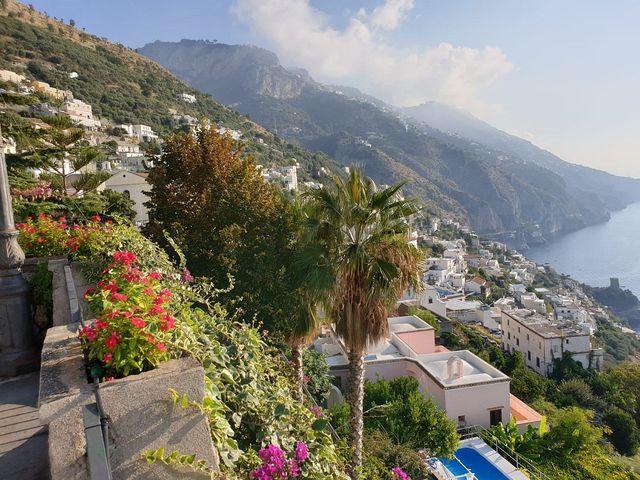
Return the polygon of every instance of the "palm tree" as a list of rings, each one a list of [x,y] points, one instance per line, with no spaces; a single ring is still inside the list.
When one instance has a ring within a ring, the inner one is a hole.
[[[286,339],[292,350],[292,355],[291,360],[294,366],[296,379],[296,399],[302,403],[304,399],[304,393],[303,389],[304,381],[304,375],[303,354],[307,343],[315,337],[319,326],[319,321],[315,307],[315,303],[303,297],[301,300],[301,304],[297,310],[297,314],[292,323]]]
[[[414,201],[401,199],[398,193],[403,183],[380,189],[358,169],[352,168],[348,179],[335,178],[328,188],[310,191],[304,195],[308,209],[307,230],[309,241],[307,264],[315,267],[308,270],[307,284],[309,289],[321,298],[335,326],[336,333],[341,336],[348,352],[349,368],[350,439],[352,448],[351,477],[355,479],[362,460],[364,374],[364,356],[368,346],[378,342],[388,335],[388,312],[407,287],[418,287],[419,250],[407,243],[408,219],[419,210]]]

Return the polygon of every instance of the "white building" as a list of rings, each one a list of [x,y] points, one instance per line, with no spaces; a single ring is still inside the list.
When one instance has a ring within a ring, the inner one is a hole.
[[[521,309],[523,310],[502,311],[503,348],[509,352],[518,351],[522,353],[525,360],[525,364],[541,375],[549,376],[553,370],[553,361],[562,357],[563,352],[570,352],[573,359],[580,363],[585,368],[594,368],[601,369],[603,365],[603,349],[592,349],[589,332],[566,324],[552,322],[544,316],[532,311]]]
[[[299,190],[298,189],[297,168],[294,164],[293,166],[263,169],[262,174],[266,182],[277,184],[281,186],[284,190],[293,191]]]
[[[415,316],[389,318],[389,336],[368,349],[365,356],[365,377],[373,381],[380,378],[390,380],[398,377],[409,376],[417,378],[421,392],[432,399],[453,420],[460,426],[477,425],[487,427],[500,423],[507,424],[513,414],[520,430],[524,430],[529,425],[538,425],[541,419],[540,415],[528,407],[524,409],[521,402],[510,394],[510,378],[469,351],[449,351],[443,347],[435,345],[435,335],[432,327]],[[348,359],[344,343],[330,330],[327,335],[316,340],[313,347],[326,354],[331,374],[337,377],[339,387],[346,388],[348,375]]]
[[[101,123],[93,118],[92,110],[92,106],[89,104],[77,99],[66,99],[60,110],[63,113],[67,114],[73,121],[78,123],[87,128],[95,128],[100,127]]]
[[[143,154],[140,150],[140,148],[138,144],[128,142],[119,140],[116,140],[116,155],[122,158],[127,158],[132,157],[143,156]]]
[[[0,137],[0,152],[7,154],[17,154],[17,145],[15,140],[11,137]]]
[[[524,294],[520,294],[519,299],[520,303],[522,307],[529,310],[533,310],[543,315],[546,315],[546,304],[544,300],[539,298],[536,294],[532,293],[528,293]]]
[[[476,276],[466,281],[464,287],[464,291],[475,295],[486,296],[490,289],[489,281],[488,283],[483,277]]]
[[[138,227],[144,225],[149,222],[148,208],[143,204],[148,201],[149,197],[145,192],[150,191],[150,186],[147,181],[147,175],[143,173],[136,173],[125,170],[116,170],[111,177],[104,182],[97,190],[109,189],[123,194],[135,202],[133,209],[136,211],[135,223]]]
[[[178,96],[179,99],[187,103],[196,103],[196,98],[194,95],[185,93],[180,93]]]
[[[126,131],[128,136],[137,137],[139,142],[152,142],[158,140],[158,135],[153,131],[151,127],[146,125],[140,124],[121,124],[116,126]]]

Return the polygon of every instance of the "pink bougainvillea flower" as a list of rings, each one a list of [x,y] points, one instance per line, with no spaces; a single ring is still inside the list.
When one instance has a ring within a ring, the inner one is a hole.
[[[303,463],[308,458],[309,454],[308,448],[304,442],[298,442],[296,443],[295,452],[295,460],[299,463]]]
[[[407,473],[403,471],[403,469],[399,467],[394,467],[391,469],[392,479],[395,480],[411,480]]]

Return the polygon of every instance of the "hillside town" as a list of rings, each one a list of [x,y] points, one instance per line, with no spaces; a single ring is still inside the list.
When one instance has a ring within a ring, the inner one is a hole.
[[[477,218],[455,201],[457,183],[425,174],[442,161],[458,172],[460,184],[475,183],[472,157],[482,151],[483,168],[495,160],[497,172],[518,156],[411,121],[401,110],[346,86],[317,86],[304,69],[290,75],[268,51],[251,46],[231,47],[209,40],[182,40],[179,45],[229,57],[228,71],[250,60],[261,65],[226,85],[229,96],[267,73],[249,99],[274,114],[254,119],[235,110],[243,106],[198,89],[138,50],[97,37],[15,0],[0,1],[0,43],[8,54],[0,57],[0,385],[0,479],[35,480],[219,479],[232,480],[638,480],[640,467],[640,335],[593,296],[594,289],[529,258],[522,239],[540,241],[551,228],[532,221],[504,231],[496,222],[490,232],[478,230]],[[424,159],[418,177],[398,162]],[[378,17],[363,10],[354,19],[362,26]],[[504,178],[530,168],[532,162],[522,161]],[[480,187],[467,200],[482,202],[487,191]],[[530,199],[550,198],[546,189],[534,190]],[[339,116],[356,118],[358,135]],[[144,47],[153,50],[171,47],[159,41]],[[610,289],[623,292],[613,271]],[[497,187],[511,188],[492,170]],[[572,205],[558,217],[575,215]],[[300,105],[283,106],[298,95]]]

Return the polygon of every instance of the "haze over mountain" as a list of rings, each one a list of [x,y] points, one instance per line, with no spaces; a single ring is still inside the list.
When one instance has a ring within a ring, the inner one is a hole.
[[[324,152],[346,165],[363,164],[368,174],[383,183],[407,179],[409,189],[424,199],[433,210],[465,220],[477,231],[519,244],[542,241],[556,235],[608,219],[611,211],[640,199],[640,181],[618,177],[599,171],[570,164],[522,139],[508,135],[465,113],[439,104],[429,104],[401,111],[352,88],[322,85],[316,82],[304,70],[284,69],[273,52],[251,46],[228,45],[204,41],[184,40],[180,42],[155,42],[142,47],[139,52],[162,64],[188,84],[206,92],[285,138]]]

